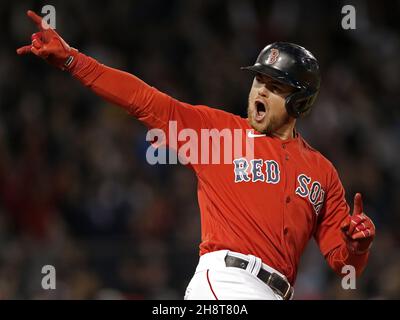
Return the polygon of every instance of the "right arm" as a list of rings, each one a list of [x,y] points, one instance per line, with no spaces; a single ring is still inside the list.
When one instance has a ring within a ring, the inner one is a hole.
[[[196,107],[179,101],[159,91],[155,88],[150,86],[140,79],[133,75],[126,72],[105,66],[94,59],[81,53],[77,53],[74,58],[74,62],[69,69],[73,77],[77,79],[84,85],[89,88],[99,96],[110,102],[123,108],[150,128],[168,129],[168,121],[173,120],[177,121],[178,127],[191,127],[194,129],[199,129],[204,126],[207,118],[200,109],[209,109]]]
[[[18,48],[17,53],[21,55],[31,53],[41,58],[60,69],[71,72],[72,76],[103,98],[123,108],[150,128],[158,128],[168,132],[168,122],[172,120],[177,122],[177,130],[184,128],[192,128],[198,132],[202,128],[212,127],[211,121],[216,118],[216,113],[222,113],[222,111],[202,106],[194,106],[178,101],[150,86],[132,74],[108,67],[70,47],[66,42],[37,15],[29,10],[27,14],[39,28],[39,32],[32,34],[32,44]]]

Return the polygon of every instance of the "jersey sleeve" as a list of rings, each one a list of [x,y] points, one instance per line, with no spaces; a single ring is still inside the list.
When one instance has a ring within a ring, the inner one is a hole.
[[[340,226],[349,214],[350,210],[345,198],[345,192],[336,170],[331,166],[328,178],[328,186],[326,192],[326,198],[325,203],[322,209],[317,228],[315,232],[314,237],[321,251],[324,256],[333,249],[341,245],[342,242]]]
[[[357,277],[361,274],[365,267],[368,260],[369,252],[359,255],[351,253],[348,249],[345,242],[342,237],[342,232],[340,228],[343,221],[349,216],[350,208],[345,199],[345,192],[336,170],[331,166],[328,187],[326,194],[326,201],[321,213],[321,217],[315,232],[314,237],[322,253],[330,267],[339,275],[344,276],[341,269],[346,265],[354,266]]]
[[[167,134],[169,121],[176,121],[177,130],[188,128],[198,131],[202,128],[211,128],[216,120],[225,117],[230,114],[223,111],[205,106],[195,106],[181,102],[160,91],[155,88],[150,86],[140,79],[133,75],[101,64],[96,60],[79,52],[76,63],[70,71],[74,77],[97,94],[106,100],[123,108],[146,125],[149,129],[155,128],[164,130]]]

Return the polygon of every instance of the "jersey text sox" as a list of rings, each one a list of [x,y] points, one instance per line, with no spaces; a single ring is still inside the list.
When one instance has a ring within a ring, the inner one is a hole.
[[[279,164],[274,160],[253,159],[249,161],[243,158],[233,160],[234,165],[235,183],[248,182],[256,182],[258,181],[272,184],[276,184],[280,182],[280,173]],[[318,215],[324,203],[325,192],[322,187],[320,182],[311,180],[311,178],[304,174],[300,174],[297,178],[297,186],[295,193],[300,196],[309,200],[313,207],[316,215]]]

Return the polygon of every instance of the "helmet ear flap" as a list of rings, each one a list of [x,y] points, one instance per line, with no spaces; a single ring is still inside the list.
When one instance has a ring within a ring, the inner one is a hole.
[[[295,118],[299,118],[301,116],[308,114],[317,96],[317,92],[310,92],[310,90],[300,90],[302,91],[297,91],[291,94],[286,98],[285,102],[285,106],[287,111],[289,115]]]

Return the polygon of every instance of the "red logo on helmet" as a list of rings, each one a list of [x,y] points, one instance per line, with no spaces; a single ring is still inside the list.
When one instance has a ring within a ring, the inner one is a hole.
[[[280,53],[278,49],[272,48],[269,55],[267,60],[266,63],[269,64],[274,64],[277,60],[279,56]]]

